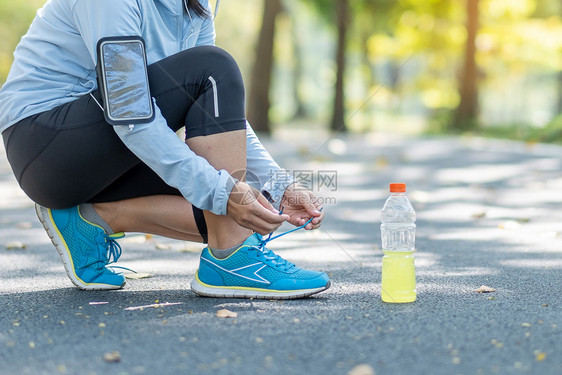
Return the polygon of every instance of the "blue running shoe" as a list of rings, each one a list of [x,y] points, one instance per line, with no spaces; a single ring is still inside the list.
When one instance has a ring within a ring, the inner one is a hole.
[[[78,206],[67,209],[49,209],[36,204],[36,213],[60,255],[67,274],[75,286],[83,290],[97,290],[120,289],[125,285],[125,279],[123,275],[114,271],[106,266],[117,261],[121,254],[121,249],[115,240],[124,237],[123,232],[108,236],[102,227],[87,221],[80,215]]]
[[[235,252],[225,259],[216,259],[207,248],[203,249],[201,256],[200,265],[191,284],[191,288],[197,295],[212,297],[243,298],[272,299],[293,299],[306,297],[323,291],[329,288],[330,280],[325,273],[302,269],[280,257],[265,247],[265,242],[260,234],[255,233],[246,240]]]

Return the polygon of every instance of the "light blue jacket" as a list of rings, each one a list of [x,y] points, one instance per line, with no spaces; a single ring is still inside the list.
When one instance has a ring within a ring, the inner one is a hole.
[[[74,100],[97,89],[95,68],[96,56],[95,46],[101,37],[123,35],[138,35],[145,39],[149,64],[188,48],[199,45],[213,45],[215,41],[214,20],[199,17],[192,12],[191,17],[185,15],[183,0],[50,0],[38,12],[26,35],[22,38],[14,54],[14,61],[6,82],[0,90],[0,131],[31,115],[43,112]],[[133,129],[121,126],[114,127],[115,131],[127,147],[156,172],[165,182],[179,190],[185,198],[197,207],[221,215],[226,214],[228,198],[236,180],[224,170],[216,170],[204,159],[196,155],[168,127],[160,111],[157,107],[155,120],[151,124],[135,125]],[[292,177],[279,167],[263,147],[248,124],[247,129],[247,153],[248,183],[257,188],[268,191],[277,207],[285,189],[292,181]],[[208,0],[201,0],[202,4],[208,8]]]

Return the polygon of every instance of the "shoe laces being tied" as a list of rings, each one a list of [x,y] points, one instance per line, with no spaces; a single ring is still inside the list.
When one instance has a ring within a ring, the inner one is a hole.
[[[267,248],[266,244],[271,241],[285,235],[301,229],[305,227],[313,220],[312,216],[306,223],[300,226],[272,237],[272,233],[270,233],[266,240],[262,237],[258,238],[260,242],[258,246],[251,247],[259,252],[260,252],[262,257],[266,260],[266,262],[271,264],[277,268],[285,271],[286,272],[296,267],[296,265],[284,259]],[[280,213],[281,215],[283,210],[281,210]]]
[[[98,264],[98,269],[101,269],[105,267],[118,261],[122,253],[122,248],[116,240],[125,237],[124,233],[118,233],[111,235],[104,233],[99,233],[96,238],[96,242],[98,246],[99,255],[99,259],[98,259],[87,265],[88,266]],[[111,267],[127,269],[127,268],[115,266],[111,266]]]

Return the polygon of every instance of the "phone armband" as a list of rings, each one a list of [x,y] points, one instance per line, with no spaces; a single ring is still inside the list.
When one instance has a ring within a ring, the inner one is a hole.
[[[117,37],[106,37],[99,40],[97,44],[97,64],[96,68],[99,91],[102,97],[105,120],[112,125],[128,125],[152,122],[155,115],[154,105],[151,97],[148,77],[145,44],[143,38],[138,36],[119,36]]]

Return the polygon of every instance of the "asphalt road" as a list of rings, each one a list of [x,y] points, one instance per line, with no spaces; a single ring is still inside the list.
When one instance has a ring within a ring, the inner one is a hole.
[[[562,147],[466,138],[405,138],[382,136],[361,136],[309,144],[284,141],[266,142],[278,160],[303,178],[312,177],[313,188],[321,191],[328,215],[322,229],[314,232],[299,231],[272,242],[270,247],[300,266],[329,272],[333,287],[316,297],[293,301],[234,300],[201,298],[189,291],[189,283],[197,267],[201,245],[133,234],[121,242],[125,252],[118,264],[152,276],[146,279],[130,279],[123,290],[108,292],[82,292],[71,286],[56,252],[34,214],[32,203],[19,191],[3,155],[0,164],[0,374],[350,374],[562,374]],[[381,259],[379,221],[389,182],[405,182],[418,216],[416,265],[418,298],[414,304],[386,304],[380,301]],[[218,318],[215,313],[222,308],[238,313],[236,318]],[[496,290],[490,293],[474,292],[483,284]]]

